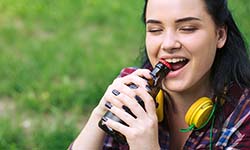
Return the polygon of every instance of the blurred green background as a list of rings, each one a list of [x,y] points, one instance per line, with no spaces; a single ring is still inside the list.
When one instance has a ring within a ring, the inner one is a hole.
[[[141,14],[143,6],[143,0],[110,1],[96,0],[19,0],[2,0],[0,3],[0,149],[17,150],[61,150],[66,148],[78,134],[91,110],[98,102],[107,87],[117,75],[122,67],[139,65],[137,58],[139,51],[143,47],[144,33],[143,25],[141,21]],[[249,24],[250,0],[240,0],[236,1],[230,0],[230,7],[249,44],[250,36]]]

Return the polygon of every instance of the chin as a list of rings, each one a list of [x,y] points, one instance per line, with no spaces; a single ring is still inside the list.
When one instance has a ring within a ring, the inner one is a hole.
[[[166,84],[164,88],[163,86],[164,91],[166,89],[167,92],[174,93],[181,93],[186,91],[188,89],[184,86],[183,85],[183,84],[178,86],[177,84]]]

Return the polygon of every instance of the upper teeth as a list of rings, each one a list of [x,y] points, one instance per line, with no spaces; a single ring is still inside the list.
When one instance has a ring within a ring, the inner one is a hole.
[[[169,63],[175,63],[185,61],[185,58],[172,58],[171,59],[167,59],[165,60]]]

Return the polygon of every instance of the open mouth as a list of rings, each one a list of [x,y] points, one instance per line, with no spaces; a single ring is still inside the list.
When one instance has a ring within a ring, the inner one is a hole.
[[[180,69],[184,67],[189,61],[188,59],[184,58],[172,58],[170,59],[166,59],[166,60],[171,66],[173,71],[179,70]]]

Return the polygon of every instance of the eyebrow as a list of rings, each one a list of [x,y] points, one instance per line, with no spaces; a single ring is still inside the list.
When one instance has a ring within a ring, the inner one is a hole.
[[[162,22],[158,20],[150,19],[146,21],[146,24],[152,23],[155,24],[161,24]]]
[[[201,21],[201,19],[194,17],[184,17],[186,18],[181,18],[176,20],[175,23],[178,23],[191,21],[195,20],[196,21]],[[157,24],[161,24],[162,22],[158,20],[150,19],[146,21],[146,24],[150,23]]]
[[[175,22],[178,23],[184,22],[193,21],[193,20],[196,21],[201,21],[201,19],[194,17],[184,17],[186,18],[181,18],[176,20]]]

